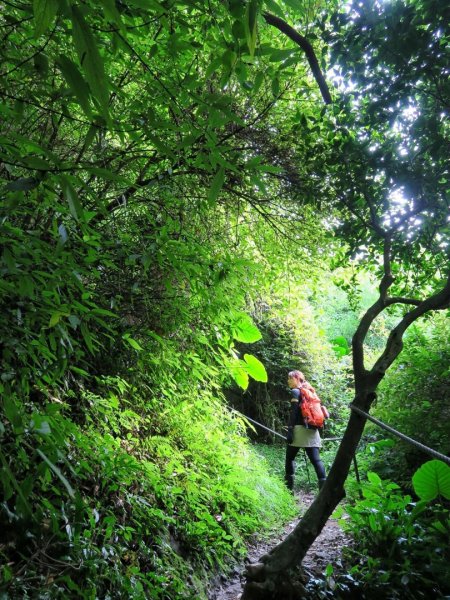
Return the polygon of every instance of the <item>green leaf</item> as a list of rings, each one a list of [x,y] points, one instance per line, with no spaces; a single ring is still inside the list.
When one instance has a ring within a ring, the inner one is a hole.
[[[229,49],[227,49],[223,54],[221,57],[221,61],[224,66],[229,70],[230,70],[234,67],[237,57],[236,53],[233,51]]]
[[[276,0],[264,0],[264,3],[270,11],[281,18],[285,19],[286,16],[284,12],[280,6],[274,1]]]
[[[22,490],[21,486],[15,477],[9,466],[9,465],[0,447],[0,461],[2,464],[3,469],[7,476],[10,482],[16,491],[22,502],[22,506],[25,512],[33,518],[34,511],[32,510],[30,505],[27,500]],[[4,481],[2,483],[3,487],[5,487]]]
[[[302,0],[282,0],[285,5],[286,5],[293,10],[295,14],[300,15],[304,13]]]
[[[91,125],[86,135],[84,143],[84,150],[86,151],[90,147],[96,136],[99,128],[94,125]]]
[[[134,339],[129,336],[129,334],[125,334],[123,337],[123,339],[127,341],[131,347],[138,351],[142,351],[143,349],[141,345]]]
[[[25,165],[31,168],[38,170],[42,170],[46,171],[51,169],[51,164],[45,160],[40,157],[34,156],[24,156],[20,159]]]
[[[250,56],[253,56],[255,51],[257,34],[257,24],[258,4],[258,0],[250,0],[247,4],[246,10],[245,23],[245,29],[247,44],[249,50]]]
[[[48,74],[49,68],[49,64],[48,57],[43,53],[39,53],[35,55],[33,62],[36,71],[41,77],[45,79]]]
[[[34,425],[33,430],[34,432],[46,436],[44,435],[48,435],[51,433],[51,429],[49,424],[48,422],[44,420],[40,420],[38,423]]]
[[[73,366],[68,366],[70,367],[68,368],[76,373],[86,377],[89,377],[89,373],[83,369]]]
[[[450,501],[450,466],[439,460],[432,460],[423,464],[414,474],[412,480],[414,489],[416,493],[422,500],[431,501],[440,495]]]
[[[101,0],[103,7],[106,20],[113,24],[117,25],[117,28],[122,31],[124,30],[120,15],[117,9],[115,0]]]
[[[368,472],[367,475],[367,477],[370,482],[371,483],[380,486],[382,483],[382,481],[380,477],[374,472]]]
[[[249,377],[247,371],[247,365],[243,361],[237,360],[231,367],[231,374],[238,386],[245,390],[248,388],[249,381]]]
[[[247,371],[250,376],[257,381],[264,382],[268,382],[268,376],[265,368],[262,362],[254,356],[249,354],[244,354],[244,360],[247,364]]]
[[[348,348],[348,344],[347,339],[343,336],[339,336],[331,340],[332,343],[336,345],[339,345],[345,348]]]
[[[70,315],[68,318],[70,325],[75,329],[80,325],[81,321],[76,315]]]
[[[255,77],[255,79],[253,85],[253,90],[252,88],[253,93],[256,93],[259,89],[264,80],[264,73],[260,71],[259,70]]]
[[[333,346],[333,350],[338,358],[348,355],[351,351],[351,348],[350,348],[346,338],[342,336],[339,336],[331,340]]]
[[[121,173],[116,173],[109,169],[98,167],[94,167],[87,165],[84,167],[87,172],[97,175],[100,178],[106,179],[109,181],[117,182],[117,183],[128,186],[132,184],[131,180]]]
[[[278,96],[280,91],[280,82],[278,77],[276,75],[272,80],[271,86],[272,92],[274,96]]]
[[[64,485],[71,499],[75,499],[75,494],[73,489],[66,478],[58,467],[39,449],[35,450],[47,464]]]
[[[52,314],[49,323],[49,327],[54,327],[60,320],[62,315],[60,312],[56,312]]]
[[[224,181],[225,171],[223,167],[220,167],[213,179],[211,187],[208,196],[208,202],[213,203],[217,198],[219,193],[222,188]]]
[[[130,0],[126,3],[146,11],[151,10],[155,10],[158,12],[165,12],[166,8],[160,4],[157,0]]]
[[[77,222],[83,220],[83,209],[79,199],[76,191],[73,187],[69,179],[65,176],[61,176],[61,185],[63,193],[68,203],[70,212]]]
[[[447,528],[442,522],[438,521],[435,521],[431,523],[431,527],[436,530],[443,534],[444,534],[448,535],[449,531],[449,528],[447,524]]]
[[[64,55],[60,55],[57,61],[57,63],[70,89],[76,98],[79,104],[90,120],[92,117],[92,113],[89,101],[90,95],[90,90],[88,85],[74,62]]]
[[[85,322],[81,322],[80,329],[84,340],[91,354],[95,354],[95,349],[93,343],[92,337],[88,328]]]
[[[236,319],[232,322],[231,326],[233,338],[241,342],[248,343],[252,343],[258,341],[262,336],[258,328],[254,324],[250,316],[244,313],[240,313]]]
[[[270,55],[270,59],[269,57],[270,62],[280,62],[285,60],[291,57],[293,53],[297,51],[295,48],[293,49],[277,49],[273,51]]]
[[[166,156],[172,159],[175,159],[175,156],[170,148],[160,140],[160,139],[153,135],[149,134],[148,139],[152,142],[155,147],[161,154]]]
[[[223,64],[222,57],[218,57],[211,61],[205,72],[205,79],[207,79]]]
[[[81,11],[77,6],[72,6],[73,39],[80,63],[85,74],[91,90],[95,97],[98,101],[105,117],[108,117],[109,86],[104,66],[104,63],[97,46],[96,40],[88,24],[85,20]]]
[[[58,7],[58,0],[33,0],[33,11],[35,23],[35,37],[38,37],[46,31],[53,21],[56,15]]]
[[[283,168],[272,165],[260,164],[262,165],[257,165],[256,168],[257,170],[269,173],[280,174],[284,172]]]
[[[232,27],[232,33],[234,38],[239,41],[246,38],[245,28],[243,23],[241,19],[236,19],[233,24]]]
[[[390,448],[395,446],[395,441],[392,439],[381,439],[376,442],[370,443],[368,444],[366,449],[373,453],[378,450],[383,449]]]
[[[6,417],[13,426],[14,428],[22,426],[22,419],[21,414],[15,400],[10,395],[6,395],[3,400],[3,410]]]

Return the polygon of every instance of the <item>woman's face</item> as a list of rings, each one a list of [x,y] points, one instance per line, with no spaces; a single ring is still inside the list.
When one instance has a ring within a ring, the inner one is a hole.
[[[298,382],[297,378],[293,377],[288,377],[288,386],[291,390],[292,389],[298,386]]]

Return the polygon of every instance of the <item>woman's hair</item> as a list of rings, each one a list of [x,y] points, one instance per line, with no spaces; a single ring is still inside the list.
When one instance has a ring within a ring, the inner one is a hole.
[[[288,373],[288,377],[291,378],[299,379],[302,383],[303,382],[306,380],[304,375],[301,371],[297,370],[293,370]]]

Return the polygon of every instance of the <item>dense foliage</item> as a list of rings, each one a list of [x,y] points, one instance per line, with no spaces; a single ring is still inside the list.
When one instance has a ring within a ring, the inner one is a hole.
[[[419,442],[437,450],[445,455],[449,455],[449,409],[448,402],[449,392],[448,375],[449,353],[448,345],[449,333],[449,321],[440,314],[433,318],[413,328],[406,339],[405,348],[400,359],[387,377],[380,389],[380,396],[375,411],[376,416]],[[384,476],[393,479],[407,489],[410,484],[410,473],[427,459],[424,453],[417,447],[397,439],[395,454],[388,449],[384,453],[382,448],[375,454],[372,468]],[[383,437],[395,437],[369,426],[367,434],[371,439]],[[388,452],[390,461],[385,460]]]
[[[448,8],[437,0],[350,3],[341,13],[337,2],[141,0],[1,2],[0,141],[0,305],[1,309],[0,502],[0,590],[12,597],[104,597],[201,598],[205,593],[205,576],[240,555],[249,536],[263,532],[292,515],[292,504],[279,479],[246,441],[244,420],[227,410],[223,390],[234,404],[281,428],[284,416],[286,370],[299,366],[315,384],[333,416],[333,432],[341,432],[353,379],[349,369],[350,338],[375,287],[374,278],[389,266],[397,296],[426,296],[442,286],[448,264],[448,64]],[[442,414],[445,409],[449,325],[435,323],[413,331],[402,359],[380,395],[379,416],[393,415],[410,432],[426,414],[428,397],[438,389]],[[264,10],[303,26],[324,71],[336,85],[331,104],[311,72],[301,47],[269,25]],[[405,306],[378,320],[365,348],[371,361],[394,320],[403,314]],[[445,453],[444,428],[429,428],[429,440]],[[411,400],[411,417],[404,415],[405,392]],[[418,406],[413,397],[418,389],[424,397]],[[400,466],[406,482],[409,466]]]
[[[248,130],[258,139],[257,127],[274,98],[265,88],[250,110],[243,78],[234,81],[228,93],[224,88],[236,60],[227,45],[235,36],[238,46],[241,32],[232,31],[233,16],[221,8],[214,16],[226,29],[210,28],[211,13],[201,2],[184,7],[154,3],[148,8],[135,4],[37,2],[21,5],[8,3],[2,13],[2,176],[5,199],[1,207],[2,405],[1,435],[2,527],[8,534],[1,547],[3,590],[25,596],[30,589],[42,589],[42,595],[185,596],[201,597],[205,586],[195,581],[204,568],[217,568],[242,549],[244,537],[289,515],[292,508],[279,480],[271,480],[243,440],[241,423],[222,409],[219,384],[229,377],[265,376],[256,360],[244,363],[232,354],[233,338],[248,341],[259,334],[243,312],[246,294],[252,294],[263,274],[258,247],[268,234],[263,214],[249,213],[244,187],[264,186],[267,174],[262,151],[256,156]],[[226,186],[231,200],[225,204],[218,194]],[[240,102],[232,95],[241,88]]]
[[[432,597],[442,598],[449,594],[448,573],[450,520],[449,509],[443,505],[445,496],[441,496],[433,503],[412,501],[411,496],[402,494],[398,485],[388,480],[383,480],[375,473],[369,471],[367,480],[362,487],[364,498],[355,505],[347,507],[347,518],[342,521],[344,528],[353,533],[355,541],[354,546],[345,552],[350,566],[349,573],[340,580],[337,585],[344,597],[347,592],[357,593],[362,598],[407,598],[416,599]],[[450,479],[447,473],[447,500],[450,492]],[[440,463],[443,468],[449,469],[444,463]]]
[[[49,402],[40,413],[17,415],[13,431],[4,431],[2,439],[2,479],[5,495],[2,516],[3,543],[1,554],[9,559],[2,572],[4,588],[11,597],[25,597],[38,581],[45,597],[65,597],[69,592],[78,597],[131,596],[137,598],[204,597],[204,583],[198,579],[206,569],[226,568],[230,556],[238,557],[244,550],[243,541],[262,521],[270,528],[289,515],[292,507],[280,483],[268,478],[260,459],[245,445],[239,421],[223,414],[219,401],[205,389],[194,398],[190,393],[174,389],[171,393],[178,396],[178,402],[169,401],[161,412],[164,394],[154,397],[145,381],[137,388],[118,378],[109,377],[98,381],[96,392],[82,390],[76,399],[70,392],[62,403]],[[75,401],[86,420],[84,427],[76,426],[70,418],[69,401]],[[14,472],[10,471],[7,460],[15,456]],[[275,504],[280,512],[277,517],[272,510]],[[20,417],[24,432],[18,433]]]

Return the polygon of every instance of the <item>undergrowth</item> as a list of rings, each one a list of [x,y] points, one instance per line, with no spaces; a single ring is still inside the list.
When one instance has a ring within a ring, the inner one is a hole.
[[[252,535],[279,525],[293,513],[293,504],[281,481],[268,473],[267,466],[247,443],[241,421],[224,409],[219,397],[210,389],[197,387],[194,393],[167,391],[165,396],[143,382],[133,385],[118,377],[98,378],[94,385],[61,395],[48,393],[41,398],[40,408],[9,399],[0,427],[3,500],[0,505],[0,527],[3,533],[0,547],[1,577],[0,590],[3,598],[106,598],[205,599],[207,580],[216,569],[225,570],[232,560],[243,556],[246,540]]]
[[[367,480],[361,486],[363,498],[346,504],[336,511],[343,529],[352,535],[353,543],[351,547],[344,549],[344,558],[348,572],[333,579],[332,569],[328,570],[327,586],[313,598],[332,598],[336,599],[359,598],[363,600],[419,600],[428,598],[443,599],[450,596],[449,573],[448,566],[450,562],[449,544],[450,530],[450,515],[448,502],[439,497],[431,502],[414,501],[412,497],[403,493],[398,485],[389,480],[382,480],[377,474],[370,472]]]

